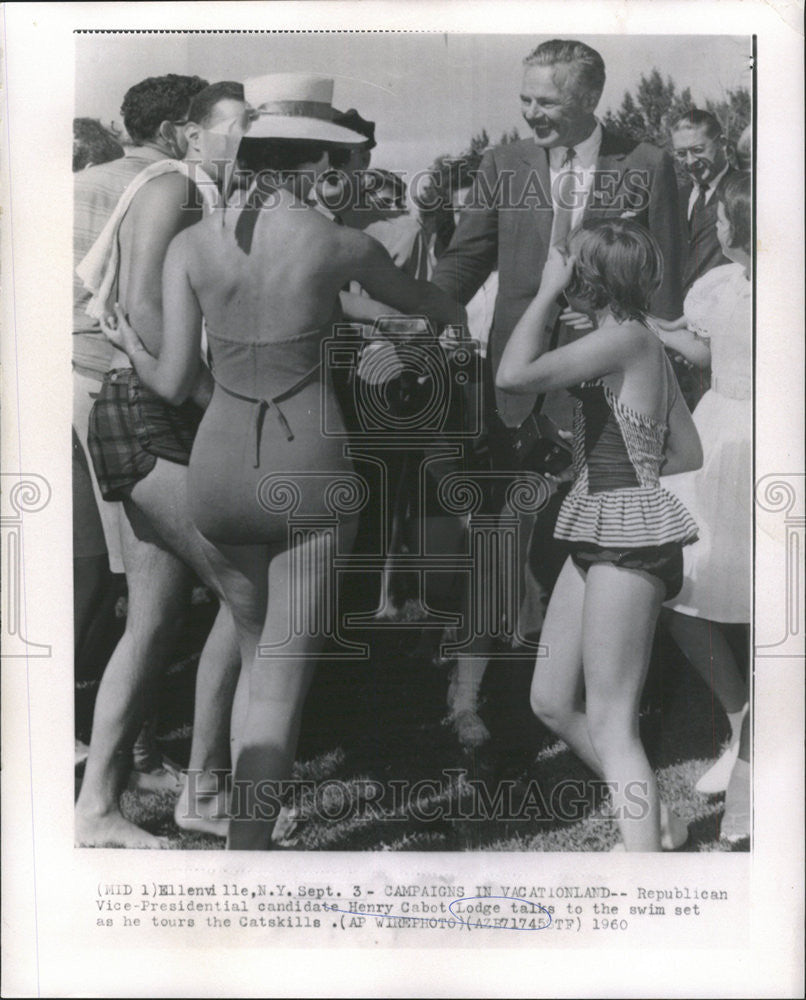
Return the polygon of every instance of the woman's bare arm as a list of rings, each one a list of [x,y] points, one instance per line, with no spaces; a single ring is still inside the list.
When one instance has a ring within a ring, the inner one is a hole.
[[[414,280],[395,266],[389,254],[380,243],[363,233],[351,233],[350,238],[354,243],[350,273],[349,277],[357,281],[373,300],[391,306],[405,315],[423,315],[438,325],[466,325],[466,314],[463,306],[430,282]]]
[[[211,376],[201,363],[200,350],[202,316],[198,301],[191,287],[186,265],[186,233],[181,233],[172,241],[165,258],[163,273],[163,334],[160,355],[156,358],[150,354],[129,322],[123,310],[117,306],[116,329],[105,324],[104,329],[110,340],[127,353],[141,381],[155,393],[172,405],[179,405],[190,397],[197,397],[201,405],[206,405],[209,395]]]
[[[680,328],[670,331],[661,329],[657,332],[665,346],[697,367],[703,369],[707,368],[711,362],[711,354],[709,341],[686,328]]]

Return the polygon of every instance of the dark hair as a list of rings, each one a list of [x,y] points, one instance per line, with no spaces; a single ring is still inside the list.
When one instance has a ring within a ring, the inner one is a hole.
[[[739,171],[729,175],[719,189],[718,200],[723,204],[726,217],[730,227],[730,233],[728,246],[741,248],[745,253],[751,254],[752,238],[752,201],[751,174],[747,171]]]
[[[331,167],[335,170],[344,168],[348,163],[353,150],[371,151],[377,145],[375,138],[375,122],[364,119],[355,109],[351,108],[347,112],[334,111],[333,118],[333,123],[363,135],[367,141],[356,146],[344,147],[333,147],[330,156]]]
[[[329,148],[328,144],[306,140],[263,138],[251,138],[247,137],[242,138],[238,152],[239,164],[248,171],[257,172],[265,170],[287,172],[297,170],[304,164],[318,162]]]
[[[380,196],[382,192],[389,191],[395,208],[405,209],[406,205],[407,185],[402,176],[391,171],[379,168],[374,168],[363,172],[361,179],[362,190],[368,194],[371,198]]]
[[[161,124],[165,121],[187,121],[189,105],[193,97],[208,86],[208,82],[200,77],[170,74],[165,76],[147,78],[129,89],[124,97],[120,111],[127,131],[133,143],[139,145],[155,138]]]
[[[209,119],[216,105],[221,101],[227,99],[238,101],[245,101],[243,84],[232,81],[220,81],[206,87],[194,95],[190,102],[187,114],[188,121],[204,126]]]
[[[709,138],[717,138],[723,134],[723,128],[717,117],[710,112],[696,108],[692,108],[674,122],[671,132],[686,128],[692,128],[705,127]]]
[[[553,39],[537,46],[523,61],[525,66],[565,66],[565,77],[579,103],[583,105],[590,103],[594,108],[601,96],[606,78],[604,61],[598,52],[582,42],[571,40]]]
[[[97,165],[121,158],[124,154],[124,150],[112,131],[104,127],[98,119],[82,118],[73,119],[73,154],[72,167],[73,173],[82,170],[89,165]]]
[[[602,309],[607,306],[617,320],[643,319],[649,309],[650,298],[660,285],[663,274],[662,253],[654,236],[644,227],[633,221],[619,219],[585,223],[569,236],[569,247],[576,257],[574,272],[566,292],[567,296],[583,300],[593,309]]]

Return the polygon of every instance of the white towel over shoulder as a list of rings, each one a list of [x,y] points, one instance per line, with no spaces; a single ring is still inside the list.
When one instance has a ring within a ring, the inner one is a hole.
[[[173,159],[164,159],[149,165],[134,178],[121,196],[113,212],[95,243],[75,270],[92,295],[85,309],[88,315],[98,320],[112,313],[114,305],[112,298],[116,288],[120,259],[119,242],[118,238],[120,225],[134,198],[144,185],[155,178],[170,172],[180,172],[196,184],[203,200],[203,211],[208,214],[220,204],[220,196],[212,179],[196,165]]]

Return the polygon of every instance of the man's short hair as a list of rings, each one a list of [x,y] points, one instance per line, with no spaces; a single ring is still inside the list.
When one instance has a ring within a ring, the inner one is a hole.
[[[216,105],[223,100],[245,101],[243,84],[233,81],[220,81],[206,87],[195,94],[191,100],[187,114],[188,121],[203,126],[207,124]]]
[[[208,86],[208,81],[196,76],[169,74],[165,76],[147,78],[129,89],[124,97],[120,110],[126,130],[133,144],[140,145],[155,138],[161,124],[165,121],[187,121],[189,105],[194,96]]]
[[[594,107],[601,96],[606,78],[604,61],[598,52],[582,42],[571,40],[553,39],[537,46],[524,60],[524,66],[561,66],[565,68],[565,77],[579,103],[591,103]]]
[[[708,111],[695,108],[692,108],[674,122],[671,132],[673,132],[683,129],[705,127],[707,136],[712,139],[719,137],[723,134],[722,126],[717,117]]]

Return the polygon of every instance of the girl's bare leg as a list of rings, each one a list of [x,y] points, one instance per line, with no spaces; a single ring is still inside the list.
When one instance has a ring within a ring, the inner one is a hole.
[[[648,667],[655,627],[664,593],[663,583],[653,576],[607,564],[597,564],[588,569],[583,616],[583,654],[586,695],[586,712],[591,741],[601,765],[604,779],[611,787],[612,799],[625,847],[629,851],[657,851],[661,850],[660,811],[656,781],[639,737],[639,705]]]
[[[591,739],[584,705],[583,688],[583,645],[582,628],[585,597],[585,576],[568,557],[555,585],[547,610],[540,640],[541,645],[545,647],[546,655],[537,659],[532,682],[530,698],[533,712],[566,742],[576,755],[596,773],[602,775],[602,766]]]
[[[583,691],[588,681],[583,685],[583,635],[582,626],[586,595],[586,577],[568,558],[554,588],[541,635],[541,644],[545,646],[548,655],[537,660],[531,688],[531,706],[536,715],[565,741],[569,746],[599,777],[604,778],[605,773],[596,745],[592,739]],[[680,846],[687,836],[684,824],[661,803],[660,812],[662,847],[669,850]],[[599,646],[593,637],[593,655]]]

